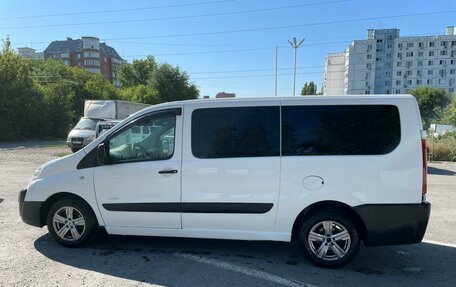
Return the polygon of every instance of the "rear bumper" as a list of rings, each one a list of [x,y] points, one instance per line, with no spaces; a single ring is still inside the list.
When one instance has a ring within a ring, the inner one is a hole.
[[[364,243],[368,246],[376,246],[419,243],[423,239],[427,226],[430,214],[431,204],[427,202],[417,204],[371,204],[358,206],[353,208],[363,221],[366,229],[364,236]]]
[[[40,227],[44,226],[44,225],[41,220],[41,213],[40,213],[43,202],[33,201],[25,201],[25,198],[27,190],[21,190],[18,197],[19,205],[19,213],[21,217],[23,222],[30,225]]]

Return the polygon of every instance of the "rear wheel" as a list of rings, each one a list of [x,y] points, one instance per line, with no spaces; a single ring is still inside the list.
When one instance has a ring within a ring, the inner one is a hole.
[[[329,268],[333,268],[342,266],[350,262],[356,255],[359,249],[360,243],[359,236],[356,227],[349,218],[344,215],[331,212],[321,212],[310,216],[301,226],[299,236],[299,246],[306,257],[313,263],[319,266]]]
[[[53,204],[48,213],[47,222],[48,229],[54,240],[63,245],[69,247],[74,247],[79,246],[85,242],[91,237],[96,226],[96,222],[95,217],[89,205],[81,200],[73,199],[63,199]]]

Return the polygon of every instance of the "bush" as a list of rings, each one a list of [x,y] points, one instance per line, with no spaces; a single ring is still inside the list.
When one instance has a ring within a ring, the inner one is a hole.
[[[442,137],[444,138],[435,139],[433,144],[431,141],[428,141],[428,145],[430,150],[431,156],[431,160],[442,161],[456,161],[456,139],[447,137]]]

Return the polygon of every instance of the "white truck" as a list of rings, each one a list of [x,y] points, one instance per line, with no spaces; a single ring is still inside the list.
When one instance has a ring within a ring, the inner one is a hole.
[[[98,122],[103,120],[124,119],[130,115],[150,105],[117,100],[86,100],[84,107],[84,115],[70,132],[67,138],[67,144],[74,153],[93,141],[96,137],[96,133],[95,129]]]

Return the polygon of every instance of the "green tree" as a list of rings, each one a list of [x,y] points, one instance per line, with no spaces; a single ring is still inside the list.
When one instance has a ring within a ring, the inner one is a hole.
[[[317,93],[317,86],[312,80],[309,84],[306,82],[301,91],[301,95],[316,95]]]
[[[129,63],[124,64],[120,67],[119,76],[119,80],[123,88],[124,87],[133,87],[137,85],[147,85],[151,77],[151,74],[157,69],[157,64],[153,56],[148,55],[146,59],[142,60],[133,60],[133,64],[127,64]]]
[[[439,88],[423,87],[409,92],[414,95],[418,103],[423,123],[425,129],[429,128],[431,123],[440,123],[444,117],[444,113],[451,100],[451,98],[449,94],[445,92],[445,90]]]
[[[44,135],[41,127],[45,120],[42,113],[43,103],[42,96],[36,88],[27,61],[13,52],[11,48],[9,36],[3,42],[3,48],[0,55],[0,140],[10,140],[39,137]]]
[[[155,104],[159,102],[158,97],[157,98],[158,93],[157,90],[150,86],[142,85],[136,85],[136,86],[124,88],[121,92],[121,97],[123,100],[148,104]]]
[[[189,78],[186,72],[181,71],[179,67],[174,67],[169,64],[161,64],[152,74],[150,85],[157,90],[158,94],[158,103],[182,100],[197,99],[199,96],[199,91],[195,85],[189,83]]]
[[[117,88],[102,75],[98,74],[94,74],[84,83],[84,87],[91,98],[96,99],[111,99],[115,100],[120,98],[120,90]]]

